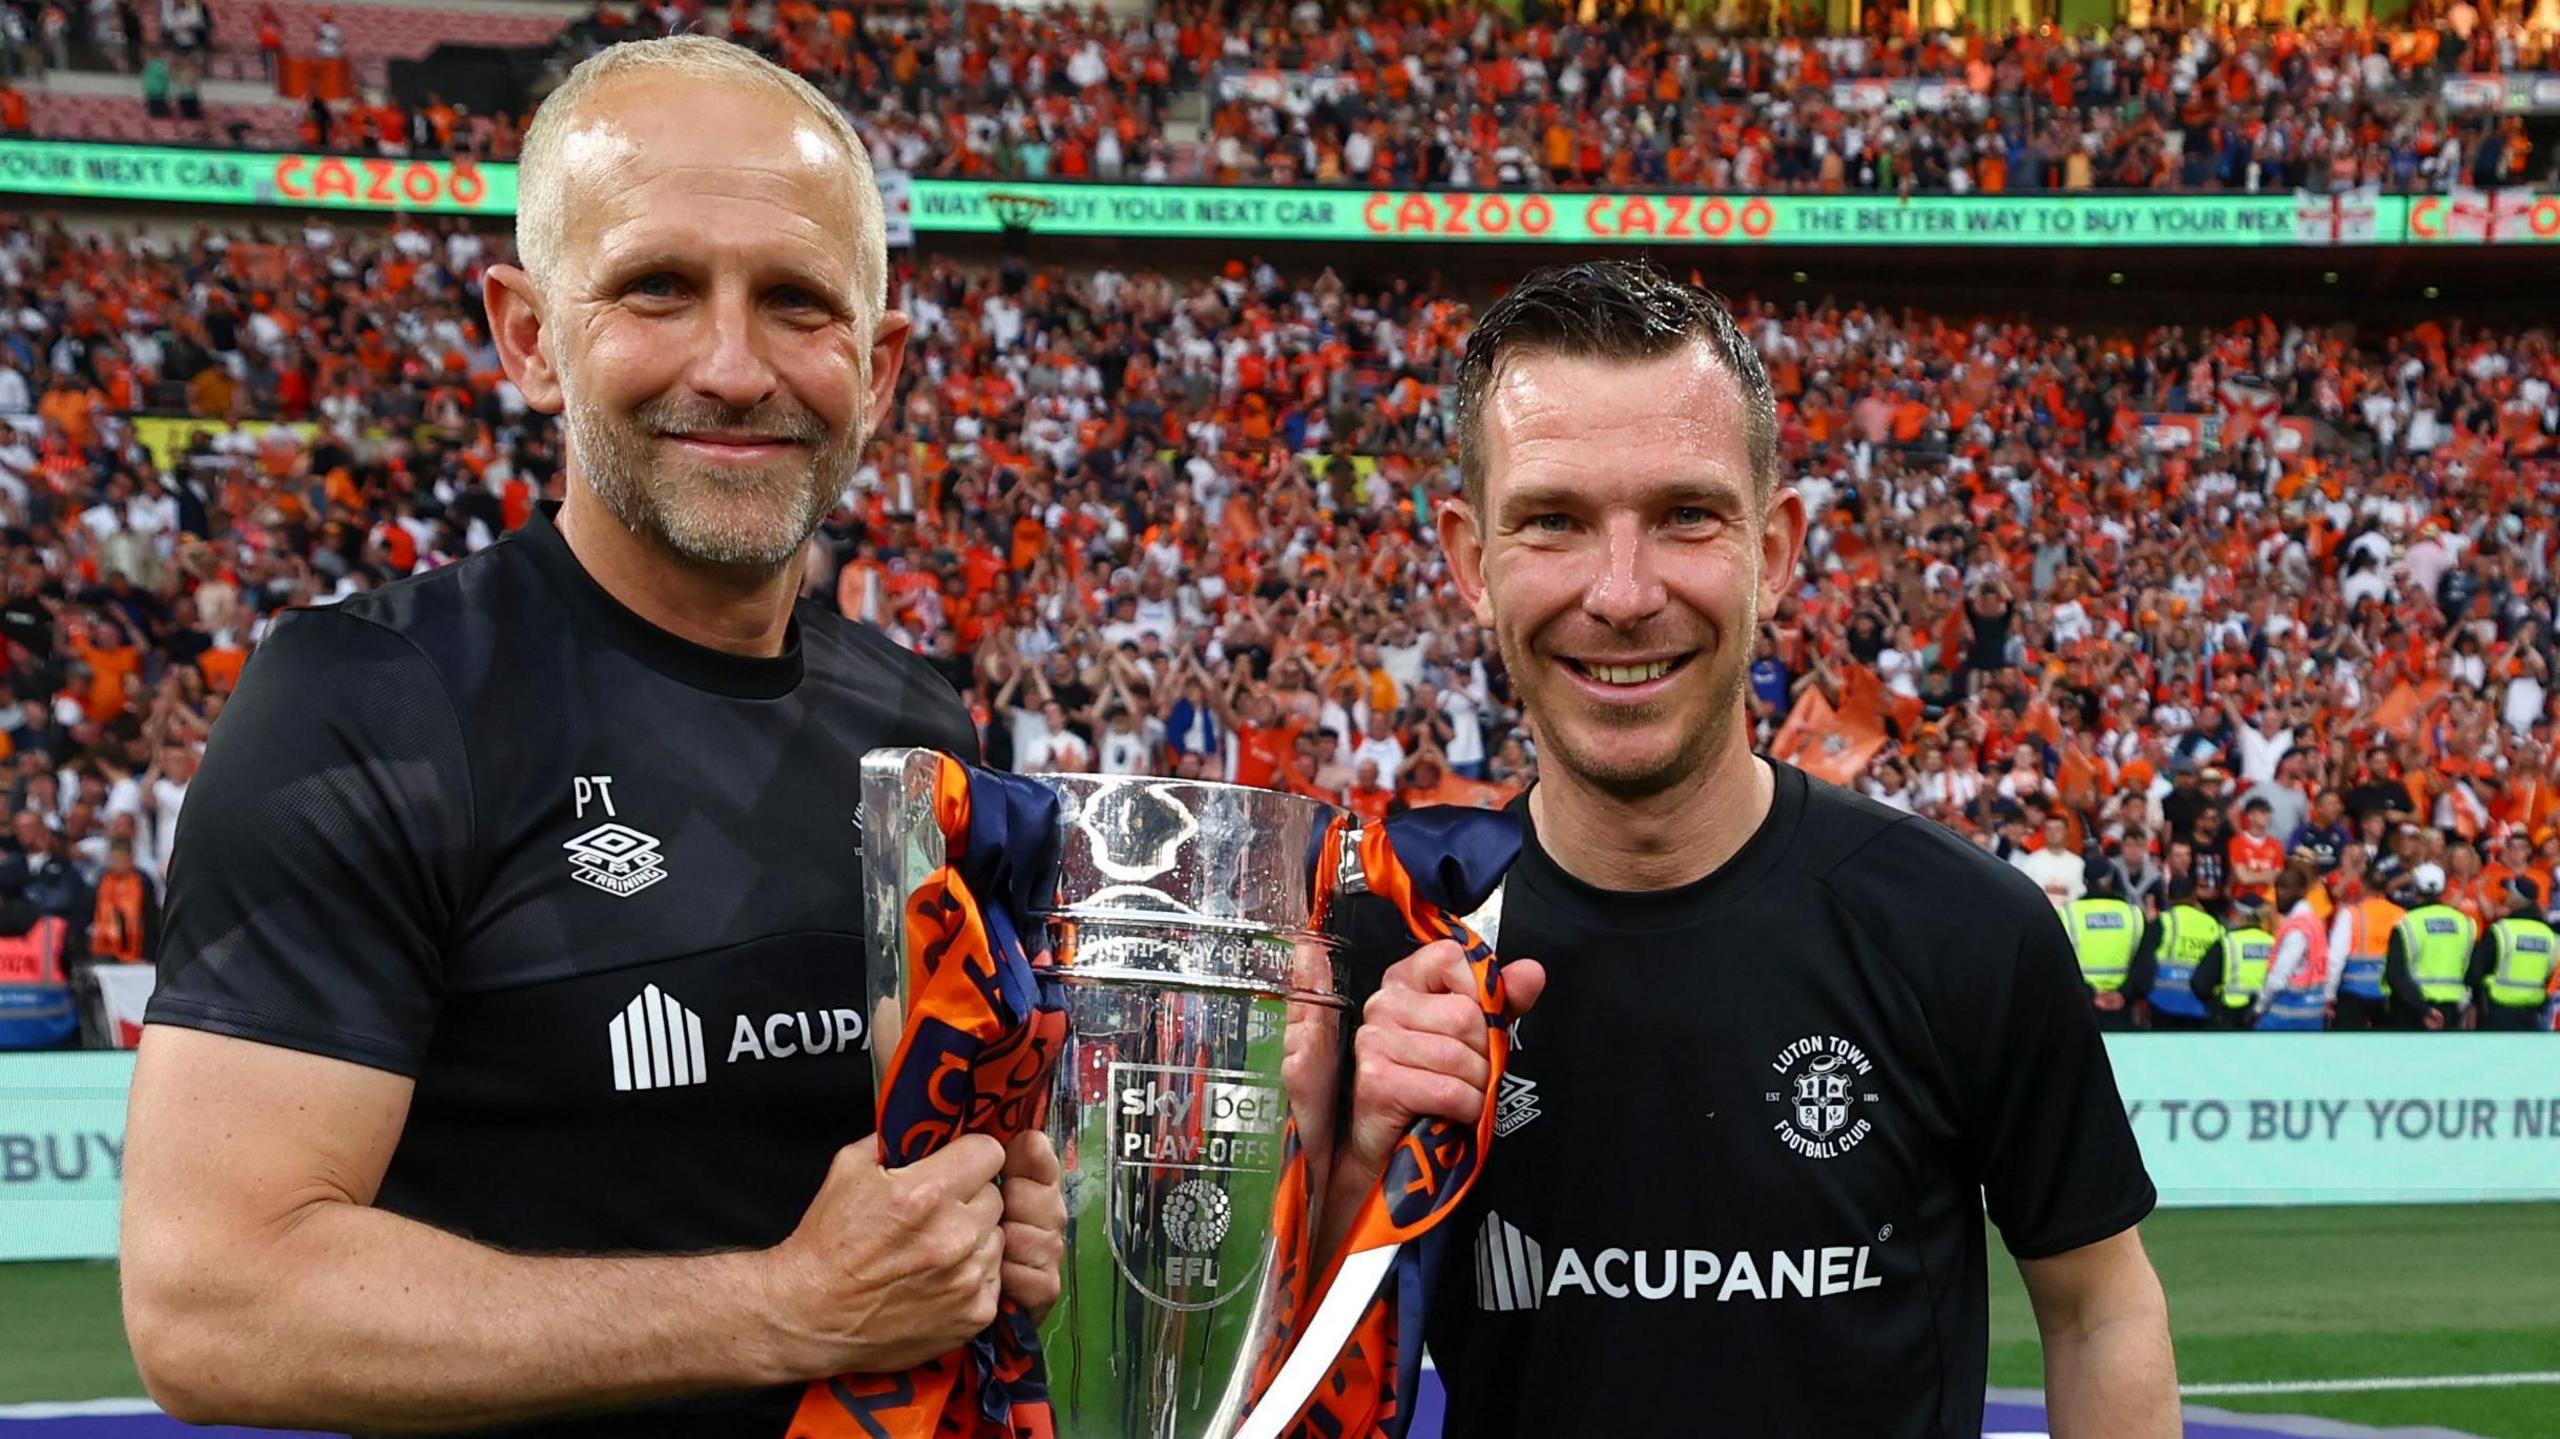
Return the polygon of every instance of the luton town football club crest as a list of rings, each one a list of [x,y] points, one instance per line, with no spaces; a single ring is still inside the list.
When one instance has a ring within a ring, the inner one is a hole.
[[[1806,1158],[1829,1159],[1849,1152],[1873,1132],[1873,1121],[1857,1112],[1882,1097],[1864,1087],[1875,1069],[1872,1061],[1857,1044],[1833,1036],[1808,1036],[1788,1044],[1771,1064],[1780,1086],[1763,1094],[1766,1101],[1781,1106],[1781,1116],[1772,1127],[1779,1140]]]
[[[1797,1124],[1815,1138],[1827,1138],[1845,1125],[1850,1105],[1849,1079],[1844,1061],[1837,1056],[1825,1054],[1813,1058],[1805,1072],[1794,1078]]]

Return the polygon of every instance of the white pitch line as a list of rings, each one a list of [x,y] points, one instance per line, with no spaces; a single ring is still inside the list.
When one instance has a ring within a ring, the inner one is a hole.
[[[30,1421],[69,1418],[149,1415],[161,1413],[160,1409],[148,1399],[104,1399],[83,1401],[26,1403],[0,1406],[0,1421]]]
[[[2240,1396],[2560,1385],[2560,1370],[2471,1375],[2388,1377],[2309,1381],[2190,1384],[2180,1386],[2181,1396],[2197,1398]]]

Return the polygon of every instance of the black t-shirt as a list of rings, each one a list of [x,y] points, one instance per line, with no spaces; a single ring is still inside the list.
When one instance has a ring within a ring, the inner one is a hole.
[[[804,601],[781,657],[754,659],[696,646],[645,623],[591,580],[546,516],[468,561],[278,621],[215,730],[177,834],[152,1020],[327,1055],[415,1078],[412,1106],[378,1204],[506,1250],[554,1252],[677,1252],[773,1245],[793,1229],[837,1149],[873,1128],[857,810],[859,759],[878,745],[928,745],[975,757],[970,717],[932,669],[874,632]],[[539,1426],[527,1432],[780,1435],[796,1390],[699,1400],[666,1413]]]
[[[2377,812],[2415,812],[2409,789],[2397,780],[2377,779],[2351,789],[2343,803],[2352,821],[2360,825],[2369,814]]]
[[[0,608],[0,639],[21,645],[38,657],[49,655],[53,648],[54,624],[52,615],[34,595],[11,596]]]
[[[2162,814],[2173,840],[2184,842],[2192,841],[2196,818],[2213,803],[2199,787],[2174,788],[2160,800]]]
[[[2322,873],[2332,872],[2337,868],[2344,851],[2353,839],[2345,825],[2322,826],[2306,823],[2292,837],[2292,848],[2295,853],[2309,856]]]
[[[1985,1206],[2015,1256],[2049,1257],[2120,1233],[2155,1203],[2063,927],[2034,884],[1937,827],[1778,766],[1773,812],[1744,847],[1712,876],[1668,892],[1606,893],[1569,876],[1531,839],[1505,882],[1498,947],[1546,964],[1547,993],[1518,1027],[1490,1162],[1449,1229],[1431,1291],[1426,1343],[1448,1388],[1449,1437],[1727,1434],[1766,1439],[1893,1439],[1980,1434],[1987,1354]],[[1372,900],[1355,917],[1354,970],[1409,950]]]

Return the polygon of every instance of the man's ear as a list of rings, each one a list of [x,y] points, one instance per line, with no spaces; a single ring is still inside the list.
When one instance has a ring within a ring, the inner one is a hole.
[[[888,419],[896,397],[897,382],[911,325],[909,318],[897,310],[885,310],[871,342],[869,360],[868,434],[878,435]]]
[[[1761,524],[1762,572],[1760,578],[1759,611],[1763,616],[1776,614],[1780,601],[1795,588],[1809,521],[1805,501],[1793,485],[1781,485],[1768,502]]]
[[[538,291],[528,272],[513,264],[493,264],[486,268],[483,281],[484,303],[505,373],[534,411],[554,415],[562,410],[562,392],[557,367],[544,341],[547,321]]]
[[[1472,504],[1462,497],[1444,501],[1436,512],[1435,523],[1444,552],[1450,557],[1451,575],[1461,598],[1468,604],[1478,625],[1490,627],[1494,622],[1484,570],[1485,548],[1481,524]]]

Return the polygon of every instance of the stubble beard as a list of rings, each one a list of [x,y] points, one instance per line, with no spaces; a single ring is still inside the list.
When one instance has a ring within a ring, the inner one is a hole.
[[[1732,633],[1716,635],[1713,649],[1695,662],[1708,666],[1706,711],[1661,759],[1612,760],[1579,743],[1574,726],[1547,723],[1540,714],[1541,698],[1550,686],[1563,689],[1563,682],[1545,669],[1549,661],[1529,650],[1525,642],[1497,626],[1497,640],[1504,662],[1514,676],[1538,676],[1535,693],[1524,689],[1523,696],[1542,771],[1551,762],[1585,785],[1619,800],[1646,799],[1678,788],[1691,780],[1722,752],[1740,715],[1748,683],[1749,647],[1743,638],[1757,634],[1757,578],[1746,593],[1742,621]],[[1625,708],[1628,724],[1639,726],[1658,722],[1673,712],[1671,705],[1659,702]],[[1567,690],[1565,704],[1582,704],[1582,697]]]
[[[773,571],[797,561],[810,538],[837,501],[868,437],[858,424],[833,437],[818,416],[794,400],[773,401],[745,410],[696,396],[665,394],[644,403],[624,419],[582,402],[579,388],[562,373],[563,420],[580,474],[609,512],[630,532],[652,539],[683,562],[704,568]],[[658,447],[659,436],[707,430],[733,430],[785,438],[806,448],[807,464],[732,470],[673,459]]]

